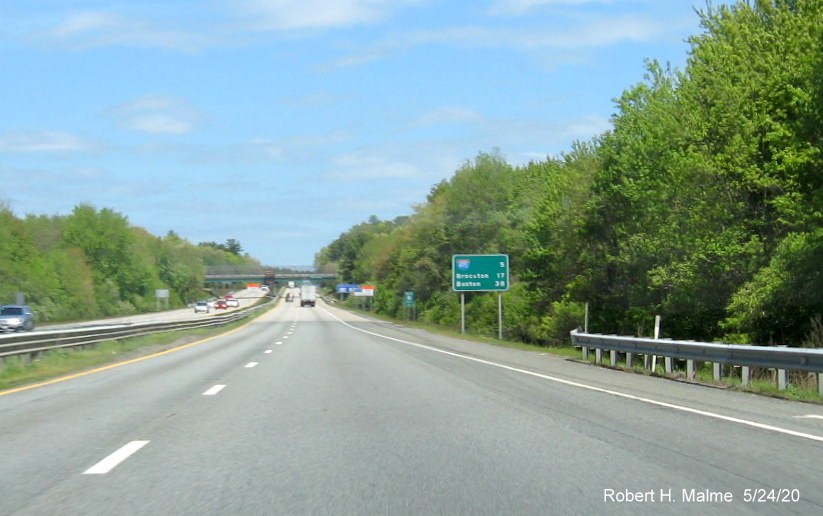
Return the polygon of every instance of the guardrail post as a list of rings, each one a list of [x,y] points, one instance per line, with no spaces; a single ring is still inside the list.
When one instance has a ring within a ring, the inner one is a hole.
[[[626,367],[629,368],[633,368],[633,362],[634,354],[632,353],[627,352],[626,355]]]
[[[719,382],[722,380],[722,364],[718,362],[714,362],[713,365],[713,377],[714,381]]]
[[[650,370],[651,368],[651,356],[648,354],[644,354],[644,369],[646,370]]]
[[[583,360],[588,360],[589,356],[589,350],[587,346],[581,346]]]
[[[602,359],[603,351],[601,348],[596,348],[595,351],[595,360],[598,364],[602,363]]]
[[[665,358],[664,356],[665,371],[668,375],[669,374],[673,373],[673,358],[668,356],[666,356]]]
[[[691,359],[687,359],[687,377],[690,381],[695,379],[695,361]]]
[[[749,386],[751,382],[751,368],[748,366],[742,366],[741,371],[741,386]]]
[[[617,351],[615,350],[610,350],[610,365],[612,366],[616,366],[617,362]]]
[[[821,396],[823,396],[823,373],[817,373],[817,375],[818,391]]]
[[[783,391],[787,390],[787,370],[783,369],[778,369],[777,374],[778,390]],[[778,346],[782,348],[788,347],[785,345]]]

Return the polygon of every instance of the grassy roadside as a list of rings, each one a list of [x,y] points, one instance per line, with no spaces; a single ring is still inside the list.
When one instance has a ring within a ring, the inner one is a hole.
[[[790,374],[787,390],[780,391],[777,386],[775,378],[769,378],[767,372],[761,371],[755,374],[747,387],[743,385],[738,372],[732,372],[727,364],[723,369],[722,379],[718,382],[714,380],[712,367],[711,363],[702,363],[695,369],[695,380],[687,380],[685,371],[676,370],[672,373],[666,373],[661,359],[654,371],[644,369],[641,361],[636,360],[632,367],[627,367],[625,361],[618,360],[615,366],[606,363],[608,354],[604,352],[604,362],[597,365],[594,352],[590,352],[588,362],[593,365],[633,373],[679,381],[686,381],[716,388],[729,389],[754,394],[795,401],[819,404],[823,404],[823,399],[818,392],[816,382],[799,374]]]
[[[118,340],[105,341],[85,349],[61,349],[42,353],[36,358],[30,361],[28,357],[9,357],[0,363],[0,391],[49,380],[148,355],[225,333],[240,326],[261,315],[268,310],[261,310],[239,320],[219,327],[161,333]]]
[[[555,355],[574,358],[580,358],[581,352],[572,346],[542,346],[515,341],[500,339],[469,333],[462,334],[460,331],[437,325],[415,321],[402,320],[347,306],[336,304],[332,306],[356,313],[360,315],[411,328],[424,330],[438,335],[510,348],[543,353],[549,353]]]
[[[785,391],[779,391],[773,379],[753,378],[749,386],[743,386],[739,377],[724,374],[721,382],[714,382],[711,364],[704,364],[697,369],[695,382],[703,385],[734,390],[795,401],[823,404],[823,399],[818,392],[815,382],[802,380],[790,381]],[[361,315],[412,328],[422,329],[435,334],[510,348],[551,354],[583,361],[580,350],[571,346],[559,346],[547,347],[470,334],[462,334],[458,331],[432,324],[401,320],[343,305],[335,306]],[[651,371],[643,369],[642,364],[627,368],[625,362],[618,362],[615,367],[605,363],[597,364],[592,351],[587,362],[593,365],[620,370],[627,372],[683,381],[685,377],[684,372],[665,373],[662,364],[658,364],[657,370]]]

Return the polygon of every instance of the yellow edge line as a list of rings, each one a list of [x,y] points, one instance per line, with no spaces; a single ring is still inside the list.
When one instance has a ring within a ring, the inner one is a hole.
[[[232,330],[197,341],[149,355],[121,362],[116,363],[75,374],[11,389],[0,391],[0,397],[7,395],[53,384],[101,372],[134,363],[164,355],[201,344],[207,342],[216,338],[226,336],[245,328],[257,320],[257,317],[243,325]]]

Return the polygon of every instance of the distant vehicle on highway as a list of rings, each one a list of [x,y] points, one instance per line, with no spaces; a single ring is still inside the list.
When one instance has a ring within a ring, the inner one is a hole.
[[[308,306],[314,307],[316,302],[316,289],[315,285],[307,284],[303,284],[301,287],[301,307]]]
[[[34,313],[28,305],[2,305],[0,308],[0,331],[8,332],[9,331],[30,331],[34,329],[35,321]]]
[[[219,300],[215,302],[215,309],[228,309],[228,305],[226,301],[227,300]]]
[[[295,282],[293,281],[289,281],[288,284],[288,288],[295,288]]]
[[[194,308],[194,312],[196,313],[201,312],[205,313],[209,313],[210,311],[209,303],[205,301],[199,301],[195,303]]]
[[[224,296],[224,300],[226,303],[228,307],[233,307],[235,308],[240,306],[239,300],[231,296],[226,295],[228,296]]]

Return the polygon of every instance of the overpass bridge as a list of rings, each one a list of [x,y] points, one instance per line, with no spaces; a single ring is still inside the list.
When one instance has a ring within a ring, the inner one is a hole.
[[[271,285],[285,285],[289,281],[301,282],[307,280],[317,283],[337,280],[338,275],[334,272],[322,271],[312,266],[244,267],[220,266],[207,267],[205,278],[206,284],[224,283],[257,283]]]

